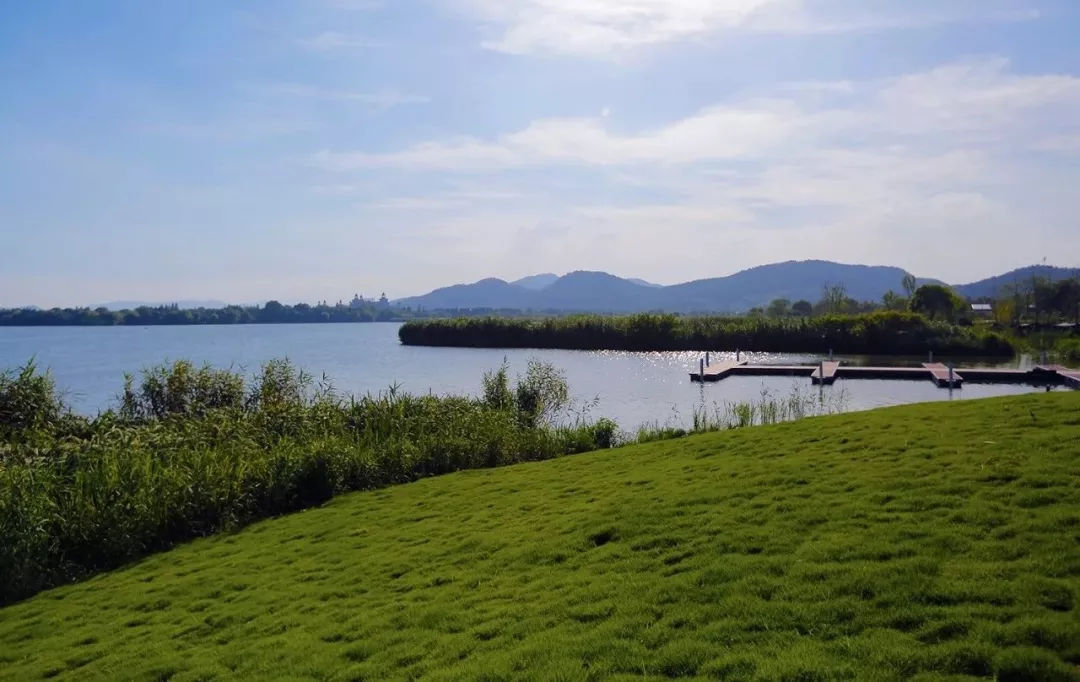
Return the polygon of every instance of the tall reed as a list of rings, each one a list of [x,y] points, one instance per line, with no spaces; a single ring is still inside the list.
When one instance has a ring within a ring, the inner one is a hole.
[[[447,396],[411,396],[395,389],[348,400],[337,395],[328,381],[317,381],[283,361],[272,361],[251,382],[238,374],[184,363],[147,369],[138,380],[129,377],[118,409],[89,420],[65,412],[48,377],[31,366],[0,377],[0,604],[115,566],[184,540],[239,526],[253,520],[316,505],[341,492],[379,487],[459,470],[546,459],[614,445],[617,426],[609,420],[559,422],[568,393],[563,376],[553,368],[534,362],[513,387],[504,369],[485,382],[497,400]]]
[[[931,320],[914,313],[880,312],[860,315],[830,315],[810,318],[704,317],[684,317],[667,314],[645,314],[621,316],[584,315],[555,318],[516,319],[490,317],[409,321],[399,329],[399,339],[407,345],[642,351],[728,349],[782,352],[825,352],[831,349],[839,353],[921,355],[931,350],[940,354],[965,355],[1013,355],[1011,341],[996,333]]]
[[[786,395],[763,388],[757,400],[737,401],[698,405],[693,408],[689,428],[670,424],[653,424],[640,426],[633,441],[641,443],[668,439],[687,435],[793,421],[808,417],[840,413],[846,410],[848,402],[847,396],[843,389],[808,390],[795,383]]]

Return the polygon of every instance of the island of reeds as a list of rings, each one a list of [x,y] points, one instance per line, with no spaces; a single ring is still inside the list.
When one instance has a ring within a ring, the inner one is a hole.
[[[502,348],[540,348],[586,350],[666,351],[693,350],[744,350],[786,352],[919,355],[932,351],[941,355],[1010,356],[1015,352],[1014,342],[1000,333],[972,326],[954,324],[909,312],[878,312],[865,314],[777,318],[753,317],[686,317],[669,314],[640,314],[621,316],[583,315],[564,317],[512,319],[495,317],[418,320],[403,324],[398,333],[402,343],[408,345]]]

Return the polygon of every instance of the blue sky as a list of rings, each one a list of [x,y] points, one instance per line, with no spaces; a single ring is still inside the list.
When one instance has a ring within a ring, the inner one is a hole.
[[[0,2],[0,305],[75,305],[116,299],[333,300],[361,294],[402,296],[461,281],[590,268],[667,283],[725,274],[768,261],[814,258],[893,265],[959,283],[1035,262],[1080,266],[1080,4],[1069,0],[621,0],[310,0],[306,2],[42,2]]]

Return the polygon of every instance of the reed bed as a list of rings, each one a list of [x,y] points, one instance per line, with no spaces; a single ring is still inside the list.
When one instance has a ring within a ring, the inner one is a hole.
[[[807,417],[822,416],[846,412],[848,403],[847,394],[841,389],[825,391],[805,389],[794,383],[789,393],[783,394],[763,388],[756,400],[715,402],[710,405],[702,404],[694,407],[688,428],[678,424],[678,414],[668,424],[654,423],[640,426],[635,434],[625,437],[626,442],[644,443],[696,434],[755,426],[769,425],[799,420]]]
[[[146,370],[139,378],[129,377],[118,407],[91,419],[70,414],[49,377],[30,364],[15,373],[0,374],[0,604],[14,601],[47,587],[76,580],[192,538],[240,527],[250,521],[315,506],[342,492],[375,488],[454,471],[545,459],[613,446],[617,427],[611,420],[561,419],[568,393],[563,376],[555,369],[537,362],[512,386],[505,368],[484,376],[484,397],[412,396],[393,389],[356,399],[340,397],[325,377],[318,381],[283,361],[273,361],[251,380],[232,372],[191,366],[187,361]]]
[[[939,354],[960,355],[1005,356],[1014,354],[1013,343],[998,333],[932,320],[915,313],[881,312],[868,314],[778,318],[742,317],[684,317],[667,314],[645,314],[621,316],[584,315],[554,318],[512,319],[492,317],[408,321],[399,330],[400,341],[407,345],[594,350],[660,351],[738,349],[775,352],[826,352],[831,349],[838,353],[922,355],[931,350]]]

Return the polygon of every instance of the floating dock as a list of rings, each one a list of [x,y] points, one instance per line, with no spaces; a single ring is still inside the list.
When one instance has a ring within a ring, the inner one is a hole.
[[[930,380],[942,388],[961,388],[964,382],[1000,383],[1063,384],[1080,390],[1080,370],[1057,365],[1040,365],[1030,369],[992,368],[950,368],[942,363],[923,363],[918,366],[845,366],[838,362],[827,361],[812,365],[751,365],[745,360],[726,361],[708,366],[702,360],[699,364],[698,371],[690,373],[690,380],[697,382],[715,382],[730,376],[809,376],[814,384],[831,384],[838,378],[861,379],[883,379]]]
[[[839,362],[827,361],[819,364],[818,368],[815,368],[811,374],[812,383],[816,384],[829,385],[835,382],[840,364]]]

